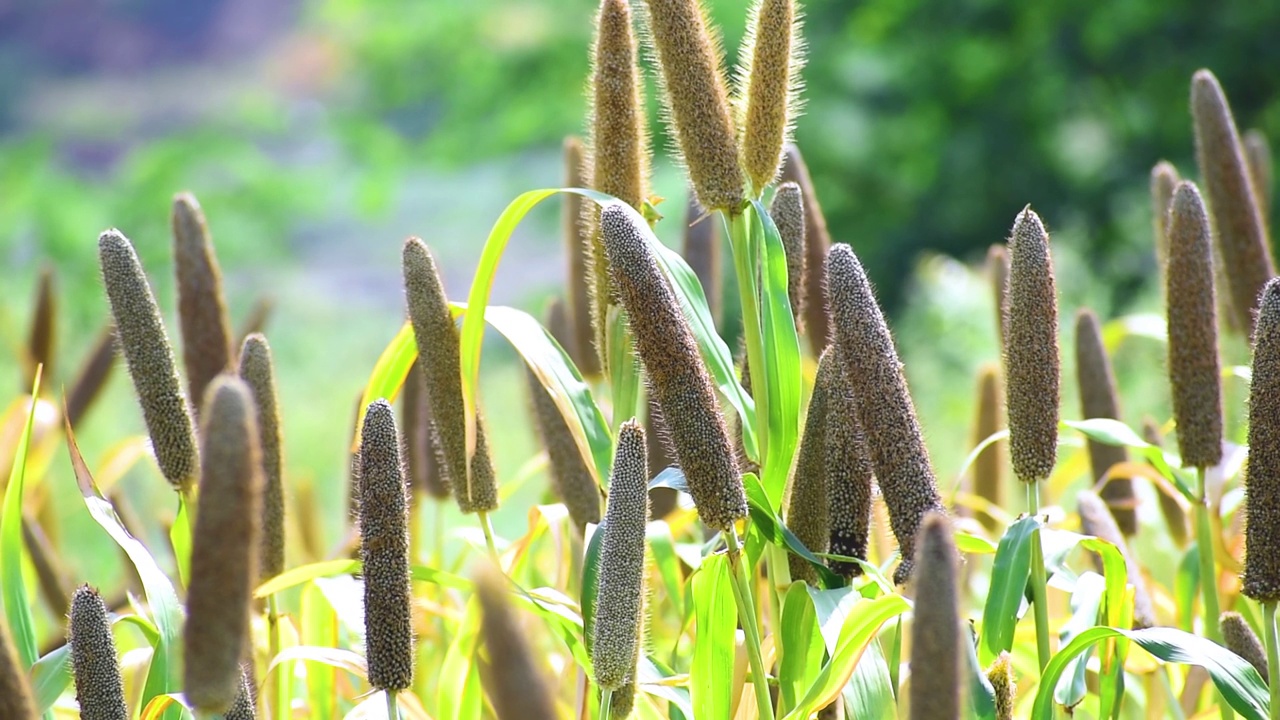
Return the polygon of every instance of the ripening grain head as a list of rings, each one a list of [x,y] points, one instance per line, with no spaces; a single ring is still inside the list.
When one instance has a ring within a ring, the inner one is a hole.
[[[56,299],[54,289],[54,276],[52,267],[44,266],[41,270],[37,286],[36,296],[28,338],[26,363],[27,373],[24,379],[24,387],[31,387],[34,381],[34,371],[37,366],[43,366],[43,377],[48,378],[53,377],[52,369],[55,358],[56,318]]]
[[[781,174],[782,182],[793,181],[799,185],[804,203],[806,275],[803,291],[804,330],[808,337],[812,354],[816,357],[821,354],[830,341],[829,336],[824,264],[831,244],[830,234],[809,173],[798,147],[793,143],[788,143],[784,150],[784,163]]]
[[[736,100],[742,164],[754,195],[758,196],[776,177],[780,168],[784,143],[788,140],[800,108],[800,73],[804,58],[798,10],[794,0],[756,0],[748,16],[747,29],[739,55],[740,62],[736,80],[738,96]]]
[[[1229,650],[1250,663],[1257,671],[1265,683],[1268,679],[1268,665],[1266,652],[1256,633],[1240,613],[1229,611],[1220,614],[1219,625],[1224,643]]]
[[[257,716],[256,705],[256,690],[253,683],[250,664],[244,662],[242,666],[239,686],[236,696],[228,710],[222,716],[222,720],[256,720]]]
[[[829,551],[834,555],[866,560],[871,512],[873,471],[865,433],[859,422],[857,400],[843,364],[836,358],[835,369],[826,400],[827,414],[825,425],[825,465],[830,521]],[[828,559],[828,565],[833,571],[848,579],[862,574],[862,566],[850,561]]]
[[[787,525],[810,552],[821,553],[828,551],[831,531],[826,460],[828,401],[833,387],[842,381],[843,368],[835,358],[835,352],[829,347],[820,357],[790,487],[786,516]],[[794,554],[788,554],[791,577],[817,586],[818,574],[808,561]]]
[[[1158,269],[1162,277],[1168,261],[1169,243],[1167,227],[1170,207],[1175,187],[1180,179],[1176,168],[1168,161],[1161,161],[1152,168],[1150,180],[1150,188],[1155,238],[1155,245]]]
[[[785,182],[778,187],[770,206],[769,212],[777,227],[786,257],[788,278],[787,294],[798,332],[802,331],[804,312],[803,304],[806,279],[805,234],[805,222],[803,198],[799,185],[793,182]]]
[[[1080,309],[1076,316],[1075,341],[1077,385],[1080,393],[1081,414],[1084,419],[1101,418],[1120,419],[1119,396],[1110,360],[1103,341],[1101,325],[1096,315],[1090,309]],[[1127,477],[1111,477],[1099,493],[1106,502],[1125,536],[1131,536],[1137,531],[1136,498],[1131,480]],[[1128,461],[1125,447],[1101,443],[1090,439],[1086,441],[1095,482],[1100,481],[1114,465]]]
[[[999,368],[996,363],[988,363],[980,369],[978,388],[977,419],[975,424],[974,447],[1004,428],[1004,401]],[[974,493],[996,507],[1003,508],[1005,489],[1005,469],[1006,441],[997,441],[987,446],[973,462]],[[998,526],[996,519],[983,512],[979,517],[988,529],[994,531]]]
[[[528,369],[526,376],[534,411],[535,426],[542,443],[547,452],[550,474],[556,493],[564,503],[575,526],[582,532],[588,523],[599,523],[601,516],[601,495],[599,486],[583,458],[573,434],[551,395],[532,371]]]
[[[1008,283],[1010,262],[1007,247],[1002,244],[994,244],[989,247],[986,259],[986,266],[988,275],[992,284],[996,317],[996,325],[997,337],[1003,349],[1005,342],[1005,315],[1007,304]]]
[[[1253,340],[1252,378],[1248,404],[1248,438],[1249,454],[1245,485],[1245,556],[1242,594],[1259,602],[1275,602],[1280,599],[1280,557],[1275,550],[1280,544],[1280,280],[1273,279],[1266,284],[1261,300]]]
[[[231,329],[223,296],[221,275],[204,215],[195,197],[189,193],[179,193],[173,199],[172,224],[180,332],[183,344],[183,356],[189,387],[189,397],[202,398],[207,387],[216,376],[233,368],[234,360]]]
[[[7,632],[5,622],[0,622],[0,718],[19,720],[36,720],[39,716],[36,711],[36,706],[25,668],[21,662]]]
[[[508,601],[507,581],[495,570],[484,569],[475,578],[476,589],[482,611],[481,634],[488,657],[488,670],[481,673],[481,678],[498,720],[544,720],[557,717],[553,691],[540,668],[538,655],[530,646]]]
[[[958,556],[949,519],[937,513],[929,513],[922,524],[916,556],[915,597],[911,656],[910,715],[913,720],[957,720],[961,717],[962,657],[961,642],[967,642],[961,626],[959,599]]]
[[[590,179],[592,188],[611,195],[639,210],[647,196],[649,154],[642,84],[637,63],[637,54],[630,7],[627,0],[602,0],[597,15],[590,93],[590,136],[588,147],[592,169]]]
[[[1259,209],[1265,227],[1270,218],[1274,178],[1273,159],[1271,149],[1266,136],[1261,130],[1255,129],[1247,131],[1242,139],[1248,171]]]
[[[82,585],[72,594],[68,631],[68,643],[71,649],[71,661],[81,719],[86,720],[128,720],[129,714],[124,695],[124,686],[107,608],[97,591],[87,585]]]
[[[987,677],[994,691],[996,715],[996,720],[1014,720],[1014,707],[1016,700],[1016,678],[1009,653],[1002,651],[987,671]]]
[[[284,496],[282,472],[282,442],[272,353],[265,337],[257,332],[245,338],[240,354],[239,375],[252,392],[256,409],[262,457],[264,483],[262,501],[262,544],[259,568],[261,582],[274,577],[284,570],[285,533],[284,526]]]

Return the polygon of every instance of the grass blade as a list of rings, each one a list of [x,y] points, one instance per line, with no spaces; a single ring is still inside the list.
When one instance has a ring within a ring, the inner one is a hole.
[[[987,601],[984,607],[980,656],[983,665],[988,665],[1000,652],[1012,650],[1015,630],[1019,617],[1019,613],[1030,573],[1031,559],[1031,539],[1039,524],[1035,517],[1025,517],[1010,527],[1000,541],[995,555]]]
[[[378,399],[394,402],[418,354],[415,338],[411,324],[406,321],[380,355],[366,384],[357,415],[352,447],[352,452],[359,446],[360,434],[366,409],[373,402]]]
[[[35,371],[29,406],[16,448],[3,501],[3,513],[0,519],[0,593],[8,626],[21,663],[29,668],[38,660],[37,641],[31,609],[32,605],[27,596],[22,570],[22,553],[24,545],[21,528],[22,522],[22,500],[30,441],[38,399],[42,368],[38,366]]]
[[[810,687],[820,669],[824,654],[824,648],[819,631],[816,611],[805,584],[797,582],[789,587],[783,601],[779,640],[780,645],[779,686],[781,699],[780,712],[784,713],[797,704],[803,691]]]
[[[72,677],[70,669],[70,644],[65,644],[39,659],[31,668],[31,683],[38,711],[43,714],[50,709],[62,693],[70,684]]]
[[[689,678],[695,718],[729,718],[733,700],[733,685],[737,619],[737,610],[730,587],[732,580],[726,555],[715,555],[704,560],[702,566],[692,579],[693,599],[695,607],[697,636]]]

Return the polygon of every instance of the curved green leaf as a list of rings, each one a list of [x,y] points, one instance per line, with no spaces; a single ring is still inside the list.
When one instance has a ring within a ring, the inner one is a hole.
[[[820,670],[824,654],[824,648],[813,602],[804,583],[793,583],[788,589],[783,599],[780,629],[778,637],[780,658],[778,676],[780,695],[780,712],[784,713],[797,704],[801,693],[810,687]]]
[[[786,548],[808,561],[815,569],[824,588],[838,587],[844,584],[843,579],[828,568],[824,562],[807,548],[803,543],[783,522],[774,509],[765,489],[757,476],[753,473],[747,473],[743,477],[749,507],[749,511],[755,530],[775,545]]]
[[[31,667],[31,683],[34,694],[38,712],[42,714],[49,710],[68,686],[73,678],[70,669],[70,644],[64,644],[40,659]]]
[[[705,559],[700,569],[692,578],[693,598],[695,608],[697,640],[694,646],[689,678],[695,718],[729,718],[732,699],[737,619],[737,611],[731,586],[732,580],[727,559],[723,554],[717,554]]]
[[[23,493],[30,440],[38,399],[42,368],[37,366],[30,398],[30,403],[17,445],[3,499],[2,515],[0,521],[0,592],[7,621],[22,667],[29,668],[38,660],[37,641],[31,609],[22,572],[22,555],[24,544],[21,530]]]
[[[1035,517],[1024,517],[1011,526],[999,542],[995,556],[991,576],[991,583],[983,613],[980,659],[983,665],[989,665],[1000,652],[1012,650],[1015,630],[1028,579],[1030,575],[1032,536],[1040,525]]]
[[[380,398],[392,403],[400,391],[411,367],[416,360],[418,352],[411,323],[406,322],[380,354],[363,392],[357,414],[352,452],[358,448],[365,411],[371,403]]]

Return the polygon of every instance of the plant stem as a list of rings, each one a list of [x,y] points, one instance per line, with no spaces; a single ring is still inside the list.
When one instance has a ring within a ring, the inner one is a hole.
[[[1036,530],[1031,537],[1031,578],[1037,642],[1039,668],[1042,672],[1048,664],[1051,656],[1047,601],[1047,580],[1041,538],[1041,527],[1037,526]],[[1039,482],[1026,483],[1028,512],[1034,518],[1039,512]]]
[[[1204,632],[1209,639],[1221,644],[1221,637],[1218,624],[1219,608],[1217,593],[1217,574],[1211,532],[1205,468],[1196,468],[1197,482],[1197,500],[1195,508],[1195,517],[1204,612]]]
[[[748,365],[752,368],[753,380],[752,396],[755,408],[756,421],[755,425],[759,465],[763,468],[766,462],[768,434],[767,374],[765,370],[763,340],[760,322],[757,283],[758,276],[759,252],[750,233],[750,226],[746,214],[726,215],[722,213],[731,241],[731,247],[740,299]]]
[[[387,714],[388,720],[400,720],[400,716],[398,706],[396,700],[396,691],[388,690],[384,692],[386,698]]]
[[[609,689],[602,689],[601,698],[599,708],[599,716],[600,720],[608,720],[611,712],[613,690]]]
[[[893,620],[895,624],[889,662],[890,685],[892,690],[895,701],[899,699],[899,689],[902,637],[903,632],[901,614]]]
[[[500,557],[496,549],[496,545],[494,539],[490,519],[487,512],[481,511],[477,514],[486,542],[487,547],[494,562],[500,569],[501,566]]]
[[[1276,690],[1280,687],[1280,647],[1278,649],[1275,617],[1277,606],[1275,601],[1262,603],[1264,631],[1268,664],[1268,678],[1270,694],[1270,720],[1280,720],[1280,699]]]
[[[266,618],[268,626],[269,657],[272,661],[279,654],[281,645],[281,633],[276,595],[272,594],[267,597],[266,610]],[[275,693],[271,709],[273,718],[283,719],[288,717],[288,684],[289,674],[283,668],[276,673]]]
[[[731,527],[725,535],[729,550],[729,559],[733,580],[732,586],[739,616],[746,636],[747,655],[753,678],[752,682],[760,720],[774,720],[775,717],[768,686],[768,675],[763,661],[760,636],[745,563],[742,559],[736,529]]]

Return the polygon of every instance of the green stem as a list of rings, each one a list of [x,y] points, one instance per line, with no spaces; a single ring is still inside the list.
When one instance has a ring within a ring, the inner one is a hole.
[[[1031,579],[1036,631],[1039,667],[1042,672],[1049,662],[1051,654],[1047,601],[1047,577],[1040,534],[1042,528],[1038,527],[1031,537]],[[1039,482],[1026,483],[1028,512],[1033,517],[1039,514]]]
[[[760,720],[774,720],[774,711],[768,686],[768,674],[765,668],[761,648],[761,640],[757,623],[755,605],[752,599],[746,565],[742,560],[736,529],[729,528],[726,537],[733,580],[732,586],[739,616],[746,636],[747,654],[752,674],[752,682]]]
[[[902,640],[903,632],[901,614],[895,620],[893,639],[890,654],[889,664],[890,684],[896,702],[899,697],[899,689],[901,658]]]
[[[400,715],[396,699],[396,691],[390,690],[386,690],[384,693],[386,698],[387,716],[388,720],[400,720]]]
[[[600,720],[609,720],[611,710],[613,690],[602,688],[601,698],[599,708],[599,716]]]
[[[493,535],[490,519],[487,512],[481,511],[477,514],[485,539],[488,550],[495,564],[500,568],[501,566],[500,557],[497,551]]]
[[[1278,649],[1275,617],[1277,606],[1276,601],[1262,603],[1264,631],[1268,664],[1268,678],[1270,693],[1270,720],[1280,720],[1280,700],[1277,696],[1277,688],[1280,688],[1280,647]]]
[[[281,647],[281,632],[276,595],[272,594],[267,597],[266,618],[268,625],[269,659],[273,660],[279,654]],[[289,674],[282,669],[276,673],[275,693],[273,705],[271,709],[273,717],[283,720],[288,717],[289,695]]]
[[[724,216],[728,227],[741,306],[744,335],[746,339],[747,363],[752,369],[753,389],[752,396],[755,408],[756,422],[755,426],[759,464],[763,468],[766,462],[768,439],[767,373],[765,369],[763,339],[760,322],[757,284],[759,254],[750,235],[750,224],[745,214]]]
[[[1209,639],[1221,644],[1221,637],[1218,623],[1219,613],[1219,606],[1217,594],[1217,573],[1212,540],[1205,474],[1205,468],[1196,468],[1197,482],[1197,494],[1195,510],[1195,517],[1204,611],[1204,632]]]

